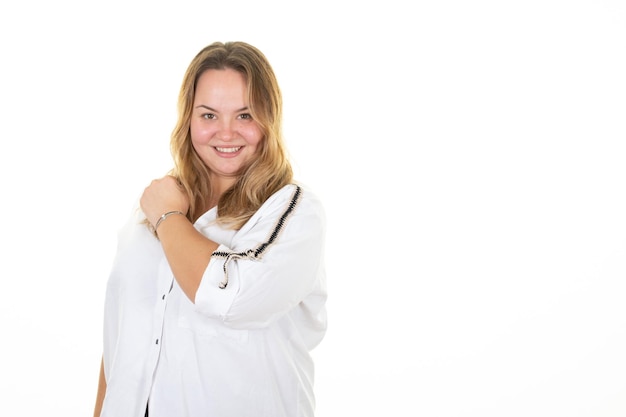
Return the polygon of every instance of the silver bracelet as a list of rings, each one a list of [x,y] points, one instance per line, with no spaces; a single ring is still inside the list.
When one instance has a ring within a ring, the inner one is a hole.
[[[162,221],[163,221],[168,217],[171,215],[177,214],[185,216],[185,214],[180,211],[170,211],[165,213],[159,218],[154,227],[154,229],[155,233]]]

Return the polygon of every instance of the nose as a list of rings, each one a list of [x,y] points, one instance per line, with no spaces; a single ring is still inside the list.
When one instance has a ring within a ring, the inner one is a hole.
[[[231,140],[234,136],[234,128],[233,123],[229,120],[222,119],[219,125],[218,138],[225,141]]]

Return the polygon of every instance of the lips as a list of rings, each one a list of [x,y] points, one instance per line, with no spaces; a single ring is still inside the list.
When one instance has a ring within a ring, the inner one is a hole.
[[[234,153],[238,151],[243,147],[240,146],[238,147],[215,147],[215,148],[218,152],[225,153]]]

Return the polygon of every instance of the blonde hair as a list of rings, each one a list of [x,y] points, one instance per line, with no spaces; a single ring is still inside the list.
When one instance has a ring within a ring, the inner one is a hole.
[[[242,74],[247,83],[249,112],[263,131],[263,138],[257,151],[257,156],[249,165],[244,168],[235,184],[223,193],[218,202],[218,223],[233,229],[240,229],[270,196],[284,186],[292,182],[293,172],[287,154],[282,134],[282,95],[272,68],[264,54],[253,46],[243,42],[215,42],[202,49],[191,62],[184,76],[178,99],[178,119],[171,137],[171,151],[174,161],[174,167],[170,173],[178,180],[189,197],[190,207],[187,216],[192,221],[199,217],[206,202],[211,200],[212,188],[210,182],[208,169],[192,146],[190,124],[197,82],[200,76],[206,71],[212,69],[232,69]]]

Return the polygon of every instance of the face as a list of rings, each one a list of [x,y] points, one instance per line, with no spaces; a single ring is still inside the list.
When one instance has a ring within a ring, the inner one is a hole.
[[[224,190],[235,182],[242,168],[255,158],[259,146],[262,139],[262,131],[249,112],[249,104],[247,100],[247,88],[244,76],[240,73],[231,69],[223,70],[207,70],[198,79],[190,124],[191,139],[194,148],[210,171],[211,179],[214,183]]]

